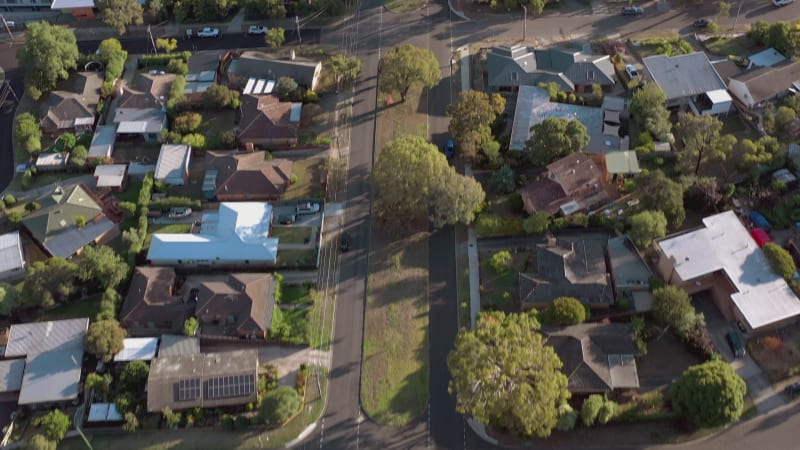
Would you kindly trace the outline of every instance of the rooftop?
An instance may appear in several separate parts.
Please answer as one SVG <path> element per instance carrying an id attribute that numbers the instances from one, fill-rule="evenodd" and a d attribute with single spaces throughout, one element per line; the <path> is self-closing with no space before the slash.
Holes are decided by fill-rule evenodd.
<path id="1" fill-rule="evenodd" d="M 265 273 L 233 273 L 228 275 L 217 276 L 203 275 L 191 276 L 187 278 L 183 291 L 197 289 L 197 300 L 195 314 L 200 323 L 200 335 L 227 335 L 265 338 L 270 329 L 275 301 L 275 283 L 272 275 Z M 221 317 L 227 319 L 221 324 L 217 323 Z"/>
<path id="2" fill-rule="evenodd" d="M 147 338 L 125 338 L 123 341 L 123 349 L 118 352 L 114 357 L 114 362 L 122 362 L 138 360 L 149 361 L 155 358 L 158 347 L 159 338 L 155 337 L 151 337 Z"/>
<path id="3" fill-rule="evenodd" d="M 163 144 L 160 151 L 154 175 L 154 180 L 160 180 L 183 179 L 188 169 L 189 162 L 191 155 L 191 146 L 186 144 Z"/>
<path id="4" fill-rule="evenodd" d="M 22 269 L 25 265 L 22 246 L 19 233 L 17 230 L 12 232 L 0 235 L 0 274 L 7 272 Z"/>
<path id="5" fill-rule="evenodd" d="M 25 359 L 18 358 L 16 359 L 4 360 L 0 361 L 0 393 L 15 392 L 20 391 L 22 383 L 24 369 L 25 367 Z"/>
<path id="6" fill-rule="evenodd" d="M 640 169 L 638 159 L 635 151 L 619 151 L 615 152 L 610 152 L 605 154 L 605 160 L 607 173 L 610 175 L 619 174 L 635 174 L 640 173 Z"/>
<path id="7" fill-rule="evenodd" d="M 158 355 L 162 357 L 171 357 L 183 355 L 196 354 L 200 354 L 200 345 L 199 338 L 195 337 L 189 337 L 181 335 L 162 335 L 158 351 Z"/>
<path id="8" fill-rule="evenodd" d="M 88 158 L 101 158 L 110 157 L 113 152 L 116 139 L 116 126 L 112 125 L 100 125 L 96 127 L 95 133 L 91 142 L 88 154 Z"/>
<path id="9" fill-rule="evenodd" d="M 208 151 L 206 155 L 207 174 L 209 170 L 216 171 L 214 190 L 219 197 L 225 195 L 232 196 L 264 195 L 275 198 L 283 194 L 290 184 L 293 164 L 291 160 L 283 159 L 265 160 L 265 152 L 261 151 L 245 153 L 237 153 Z"/>
<path id="10" fill-rule="evenodd" d="M 760 67 L 767 67 L 776 65 L 788 59 L 774 48 L 769 48 L 748 56 L 751 65 L 747 68 Z"/>
<path id="11" fill-rule="evenodd" d="M 113 164 L 111 165 L 98 165 L 95 169 L 94 175 L 97 179 L 97 187 L 119 187 L 123 185 L 127 169 L 127 164 Z"/>
<path id="12" fill-rule="evenodd" d="M 764 67 L 748 70 L 732 78 L 732 79 L 745 84 L 749 93 L 745 93 L 746 98 L 742 101 L 755 104 L 769 99 L 777 95 L 787 91 L 796 84 L 800 84 L 800 62 L 789 60 L 770 67 Z"/>
<path id="13" fill-rule="evenodd" d="M 244 95 L 242 101 L 242 109 L 239 130 L 239 137 L 244 143 L 249 140 L 266 138 L 275 139 L 286 139 L 297 138 L 300 117 L 295 111 L 302 109 L 302 103 L 280 102 L 276 95 Z"/>
<path id="14" fill-rule="evenodd" d="M 165 267 L 141 266 L 136 268 L 126 297 L 119 315 L 119 320 L 126 328 L 130 328 L 137 324 L 145 324 L 149 322 L 167 323 L 171 321 L 174 333 L 182 331 L 183 322 L 190 316 L 194 308 L 183 301 L 183 297 L 176 290 L 176 275 L 173 268 Z"/>
<path id="15" fill-rule="evenodd" d="M 652 78 L 665 92 L 668 101 L 699 95 L 707 92 L 726 88 L 725 84 L 704 52 L 696 52 L 688 54 L 671 56 L 663 55 L 655 55 L 644 58 L 643 62 Z"/>

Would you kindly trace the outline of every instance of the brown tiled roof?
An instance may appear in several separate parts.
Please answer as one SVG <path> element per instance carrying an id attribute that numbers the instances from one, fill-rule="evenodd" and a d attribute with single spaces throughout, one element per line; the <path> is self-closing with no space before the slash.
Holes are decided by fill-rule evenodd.
<path id="1" fill-rule="evenodd" d="M 250 95 L 244 95 L 242 105 L 242 113 L 240 122 L 239 137 L 241 141 L 245 142 L 249 140 L 269 138 L 278 139 L 297 138 L 298 132 L 297 124 L 290 122 L 291 102 L 280 102 L 277 96 L 271 95 L 254 96 Z"/>
<path id="2" fill-rule="evenodd" d="M 554 162 L 547 166 L 548 172 L 548 178 L 560 184 L 564 191 L 568 196 L 573 194 L 577 191 L 593 185 L 599 183 L 603 175 L 597 164 L 588 153 L 579 152 L 570 155 Z"/>
<path id="3" fill-rule="evenodd" d="M 208 152 L 206 156 L 207 168 L 217 169 L 216 188 L 217 195 L 240 195 L 257 194 L 277 197 L 283 194 L 288 187 L 291 179 L 293 162 L 282 158 L 265 161 L 265 151 L 258 152 L 242 153 Z"/>
<path id="4" fill-rule="evenodd" d="M 558 210 L 560 205 L 569 200 L 563 188 L 556 182 L 546 178 L 530 182 L 517 191 L 523 200 L 526 210 L 530 213 L 537 211 L 546 211 L 551 214 L 555 214 Z"/>
<path id="5" fill-rule="evenodd" d="M 235 273 L 223 278 L 210 278 L 204 277 L 188 278 L 183 291 L 195 288 L 199 289 L 196 311 L 196 315 L 200 323 L 200 330 L 202 335 L 249 335 L 265 337 L 271 324 L 274 301 L 275 283 L 271 274 L 261 273 Z"/>
<path id="6" fill-rule="evenodd" d="M 155 75 L 145 74 L 140 74 L 137 85 L 139 91 L 149 93 L 156 97 L 165 99 L 168 97 L 171 86 L 177 76 L 174 74 Z"/>
<path id="7" fill-rule="evenodd" d="M 124 326 L 129 327 L 136 323 L 145 323 L 149 322 L 160 323 L 171 321 L 176 332 L 181 330 L 184 320 L 190 316 L 193 311 L 194 306 L 184 302 L 182 296 L 175 292 L 176 284 L 176 274 L 174 268 L 145 266 L 147 267 L 137 267 L 132 279 L 131 285 L 120 313 L 120 321 Z"/>
<path id="8" fill-rule="evenodd" d="M 579 202 L 591 199 L 599 193 L 603 193 L 603 172 L 597 162 L 587 153 L 579 152 L 558 160 L 547 166 L 548 170 L 545 177 L 531 182 L 517 191 L 523 199 L 526 211 L 530 213 L 537 211 L 546 211 L 552 214 L 557 213 L 562 205 L 572 200 Z"/>
<path id="9" fill-rule="evenodd" d="M 48 106 L 42 118 L 42 127 L 47 128 L 71 128 L 75 120 L 79 118 L 94 118 L 100 95 L 100 90 L 103 80 L 99 74 L 94 72 L 79 72 L 77 76 L 74 87 L 72 91 L 52 91 L 48 100 Z"/>

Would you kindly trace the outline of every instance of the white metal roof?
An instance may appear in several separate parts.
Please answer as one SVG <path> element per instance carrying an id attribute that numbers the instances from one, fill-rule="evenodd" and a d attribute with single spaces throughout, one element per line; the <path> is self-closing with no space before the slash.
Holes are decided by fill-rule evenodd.
<path id="1" fill-rule="evenodd" d="M 800 301 L 791 290 L 786 282 L 772 270 L 764 254 L 734 212 L 728 211 L 704 218 L 704 228 L 661 240 L 658 244 L 665 255 L 673 261 L 674 269 L 684 282 L 721 270 L 725 272 L 738 291 L 731 295 L 732 300 L 750 326 L 756 329 L 800 314 Z"/>
<path id="2" fill-rule="evenodd" d="M 155 180 L 182 179 L 184 175 L 188 170 L 189 163 L 191 152 L 191 146 L 184 144 L 163 144 L 161 148 L 154 175 Z"/>
<path id="3" fill-rule="evenodd" d="M 94 0 L 53 0 L 51 5 L 51 9 L 55 10 L 60 9 L 88 8 L 94 8 L 95 6 Z"/>
<path id="4" fill-rule="evenodd" d="M 96 128 L 89 150 L 88 155 L 91 158 L 97 158 L 110 157 L 112 153 L 116 138 L 116 127 L 112 125 L 101 125 Z"/>
<path id="5" fill-rule="evenodd" d="M 117 409 L 115 403 L 91 403 L 88 419 L 88 422 L 106 422 L 123 421 L 124 419 L 122 415 Z"/>
<path id="6" fill-rule="evenodd" d="M 0 236 L 0 273 L 19 269 L 24 267 L 24 260 L 19 231 L 15 231 L 1 235 Z"/>
<path id="7" fill-rule="evenodd" d="M 89 318 L 15 324 L 10 327 L 9 336 L 4 355 L 6 358 L 17 357 L 56 350 L 62 350 L 70 348 L 83 348 L 83 339 L 89 323 Z"/>
<path id="8" fill-rule="evenodd" d="M 126 338 L 123 342 L 123 349 L 114 356 L 114 361 L 118 362 L 138 360 L 148 361 L 155 358 L 158 347 L 158 337 L 151 337 L 149 338 Z"/>
<path id="9" fill-rule="evenodd" d="M 35 165 L 38 167 L 55 167 L 64 165 L 67 163 L 69 155 L 68 153 L 51 153 L 43 153 L 38 156 Z"/>
<path id="10" fill-rule="evenodd" d="M 94 175 L 97 179 L 97 187 L 120 187 L 123 183 L 127 167 L 125 164 L 112 164 L 110 165 L 98 165 L 95 170 Z"/>
<path id="11" fill-rule="evenodd" d="M 732 98 L 726 89 L 719 89 L 711 91 L 706 93 L 707 96 L 712 103 L 717 104 L 723 103 L 732 102 Z"/>

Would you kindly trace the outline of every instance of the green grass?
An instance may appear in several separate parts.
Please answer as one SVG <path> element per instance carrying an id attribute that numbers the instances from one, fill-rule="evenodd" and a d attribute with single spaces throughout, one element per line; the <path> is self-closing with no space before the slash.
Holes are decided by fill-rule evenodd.
<path id="1" fill-rule="evenodd" d="M 406 13 L 415 11 L 421 8 L 426 4 L 426 0 L 388 0 L 384 5 L 387 9 L 393 12 L 398 13 Z"/>
<path id="2" fill-rule="evenodd" d="M 133 202 L 135 205 L 138 201 L 138 197 L 142 187 L 142 181 L 133 181 L 128 183 L 126 190 L 124 192 L 117 194 L 120 201 Z"/>
<path id="3" fill-rule="evenodd" d="M 313 228 L 309 226 L 273 226 L 271 229 L 271 237 L 279 238 L 281 243 L 302 244 L 307 243 L 310 239 Z"/>
<path id="4" fill-rule="evenodd" d="M 310 293 L 310 288 L 302 285 L 281 285 L 281 304 L 296 304 L 300 305 L 305 304 L 313 304 L 314 300 Z"/>
<path id="5" fill-rule="evenodd" d="M 273 312 L 272 322 L 270 330 L 270 337 L 283 343 L 298 344 L 309 344 L 309 314 L 308 309 L 282 309 L 277 306 Z"/>
<path id="6" fill-rule="evenodd" d="M 288 200 L 293 199 L 302 199 L 322 197 L 323 195 L 321 184 L 323 179 L 324 159 L 319 157 L 312 157 L 293 162 L 293 173 L 297 178 L 297 182 L 291 185 L 287 190 L 283 198 Z"/>
<path id="7" fill-rule="evenodd" d="M 224 132 L 235 128 L 235 119 L 236 113 L 232 110 L 222 110 L 218 111 L 205 110 L 201 111 L 203 119 L 199 132 L 206 136 L 206 149 L 216 149 L 220 148 L 220 135 Z"/>
<path id="8" fill-rule="evenodd" d="M 742 35 L 734 38 L 725 38 L 721 37 L 712 39 L 706 42 L 705 44 L 709 52 L 721 56 L 726 57 L 731 55 L 743 57 L 746 57 L 760 47 L 746 35 Z"/>
<path id="9" fill-rule="evenodd" d="M 177 223 L 173 224 L 148 224 L 148 233 L 145 239 L 143 250 L 148 249 L 153 235 L 155 233 L 187 233 L 191 231 L 192 224 L 182 223 Z"/>
<path id="10" fill-rule="evenodd" d="M 488 213 L 482 213 L 476 218 L 475 225 L 476 232 L 479 237 L 502 236 L 515 236 L 524 234 L 523 219 L 517 216 L 504 216 Z"/>
<path id="11" fill-rule="evenodd" d="M 55 308 L 44 312 L 43 320 L 59 320 L 79 318 L 90 317 L 93 321 L 100 309 L 100 299 L 103 294 L 94 294 L 83 299 L 60 305 Z"/>
<path id="12" fill-rule="evenodd" d="M 278 249 L 278 265 L 282 266 L 315 265 L 317 260 L 317 252 L 316 248 L 312 248 L 308 249 Z"/>
<path id="13" fill-rule="evenodd" d="M 488 264 L 489 258 L 488 256 L 481 255 L 480 262 L 481 267 L 482 303 L 494 309 L 500 309 L 508 311 L 513 310 L 518 301 L 518 271 L 516 267 L 512 267 L 500 274 L 496 273 Z M 520 256 L 514 255 L 516 260 L 520 260 Z"/>
<path id="14" fill-rule="evenodd" d="M 328 351 L 330 350 L 332 336 L 335 306 L 335 299 L 333 294 L 324 297 L 319 291 L 314 290 L 309 293 L 312 296 L 313 306 L 309 314 L 309 319 L 311 326 L 309 340 L 312 348 Z"/>

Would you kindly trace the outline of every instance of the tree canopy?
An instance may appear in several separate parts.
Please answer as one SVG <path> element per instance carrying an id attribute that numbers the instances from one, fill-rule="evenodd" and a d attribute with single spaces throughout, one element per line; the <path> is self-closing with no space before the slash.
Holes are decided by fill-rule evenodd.
<path id="1" fill-rule="evenodd" d="M 146 383 L 149 375 L 149 366 L 144 362 L 140 360 L 132 361 L 128 364 L 120 375 L 120 381 L 125 387 L 134 389 Z"/>
<path id="2" fill-rule="evenodd" d="M 469 223 L 474 219 L 474 212 L 483 201 L 485 196 L 480 184 L 473 179 L 459 174 L 447 163 L 446 157 L 433 145 L 416 135 L 407 135 L 390 142 L 383 148 L 372 172 L 380 212 L 388 219 L 401 219 L 405 222 L 410 218 L 428 216 L 436 226 L 460 222 Z"/>
<path id="3" fill-rule="evenodd" d="M 0 315 L 7 316 L 19 306 L 19 298 L 16 286 L 10 284 L 0 283 Z"/>
<path id="4" fill-rule="evenodd" d="M 33 22 L 26 25 L 25 44 L 19 51 L 17 56 L 20 62 L 26 69 L 26 87 L 28 92 L 34 100 L 38 100 L 42 93 L 54 89 L 58 80 L 69 78 L 69 71 L 76 68 L 79 55 L 75 33 L 70 29 L 45 22 Z"/>
<path id="5" fill-rule="evenodd" d="M 41 425 L 44 429 L 44 433 L 48 439 L 59 443 L 64 437 L 69 428 L 71 422 L 69 416 L 58 409 L 56 409 L 51 411 L 46 415 L 41 418 Z"/>
<path id="6" fill-rule="evenodd" d="M 526 149 L 529 153 L 531 161 L 534 165 L 543 166 L 581 150 L 589 143 L 590 138 L 585 126 L 579 120 L 569 120 L 558 117 L 549 117 L 531 127 L 531 135 L 526 144 Z"/>
<path id="7" fill-rule="evenodd" d="M 107 373 L 105 374 L 90 373 L 86 377 L 85 384 L 86 388 L 91 389 L 100 393 L 106 393 L 110 390 L 113 380 L 111 375 Z"/>
<path id="8" fill-rule="evenodd" d="M 341 54 L 337 54 L 328 59 L 327 64 L 328 68 L 335 79 L 337 84 L 337 90 L 341 83 L 350 83 L 355 81 L 360 73 L 362 68 L 362 62 L 355 56 L 348 57 Z"/>
<path id="9" fill-rule="evenodd" d="M 432 51 L 410 45 L 404 45 L 391 49 L 382 57 L 379 68 L 379 90 L 385 93 L 400 92 L 402 101 L 406 99 L 408 92 L 413 85 L 420 85 L 427 88 L 431 88 L 438 84 L 442 77 L 438 61 Z"/>
<path id="10" fill-rule="evenodd" d="M 57 442 L 50 440 L 42 434 L 35 434 L 28 439 L 24 448 L 27 450 L 57 450 Z"/>
<path id="11" fill-rule="evenodd" d="M 285 41 L 285 29 L 278 27 L 273 27 L 268 30 L 264 37 L 265 43 L 268 47 L 273 48 L 279 48 Z"/>
<path id="12" fill-rule="evenodd" d="M 692 305 L 689 295 L 679 287 L 669 285 L 653 290 L 653 314 L 656 319 L 664 325 L 672 327 L 680 337 L 685 337 L 697 325 L 697 315 L 695 309 Z"/>
<path id="13" fill-rule="evenodd" d="M 143 7 L 138 0 L 95 0 L 95 5 L 100 11 L 100 17 L 105 24 L 115 29 L 119 35 L 124 35 L 129 25 L 143 25 Z"/>
<path id="14" fill-rule="evenodd" d="M 43 134 L 38 121 L 30 112 L 25 112 L 16 116 L 15 121 L 14 136 L 16 141 L 22 145 L 27 153 L 34 155 L 41 151 L 41 139 Z"/>
<path id="15" fill-rule="evenodd" d="M 778 275 L 787 280 L 792 279 L 797 268 L 791 254 L 786 250 L 777 244 L 771 242 L 764 245 L 762 249 L 772 268 Z"/>
<path id="16" fill-rule="evenodd" d="M 540 318 L 543 323 L 559 325 L 573 325 L 582 323 L 586 321 L 590 315 L 587 307 L 577 299 L 573 297 L 559 297 L 554 299 L 552 304 L 548 307 L 540 314 Z"/>
<path id="17" fill-rule="evenodd" d="M 670 179 L 660 170 L 655 170 L 639 176 L 636 181 L 637 191 L 640 196 L 640 200 L 643 208 L 649 210 L 657 210 L 662 211 L 667 219 L 669 227 L 674 229 L 680 226 L 684 221 L 686 216 L 683 197 L 684 191 L 682 185 Z"/>
<path id="18" fill-rule="evenodd" d="M 116 320 L 103 320 L 92 323 L 89 327 L 87 334 L 87 350 L 104 361 L 109 362 L 123 347 L 123 341 L 127 334 L 126 332 L 119 324 Z"/>
<path id="19" fill-rule="evenodd" d="M 36 261 L 30 266 L 26 275 L 20 295 L 20 300 L 27 306 L 41 306 L 45 307 L 52 306 L 56 300 L 63 300 L 73 292 L 75 288 L 74 282 L 78 273 L 77 265 L 61 257 L 52 257 L 44 261 Z"/>
<path id="20" fill-rule="evenodd" d="M 747 389 L 744 381 L 726 361 L 712 360 L 699 365 L 689 367 L 673 384 L 671 390 L 672 406 L 675 411 L 701 427 L 713 427 L 725 425 L 736 421 L 740 418 L 744 408 L 744 399 Z"/>
<path id="21" fill-rule="evenodd" d="M 78 265 L 78 276 L 83 281 L 95 280 L 104 288 L 114 288 L 126 278 L 129 270 L 128 264 L 110 246 L 101 246 L 99 247 L 87 246 L 80 255 L 80 259 Z"/>
<path id="22" fill-rule="evenodd" d="M 666 107 L 666 94 L 657 84 L 652 82 L 645 84 L 633 94 L 630 106 L 630 111 L 632 119 L 644 130 L 649 132 L 655 139 L 663 141 L 670 140 L 670 134 L 672 125 L 669 119 L 670 114 Z"/>
<path id="23" fill-rule="evenodd" d="M 567 378 L 560 370 L 562 363 L 552 347 L 545 345 L 541 334 L 537 332 L 539 325 L 534 312 L 511 314 L 500 312 L 480 312 L 476 330 L 461 329 L 456 339 L 455 346 L 448 357 L 448 366 L 453 378 L 450 383 L 450 391 L 456 395 L 458 411 L 475 417 L 478 421 L 502 427 L 521 437 L 548 437 L 558 421 L 558 407 L 568 399 Z"/>
<path id="24" fill-rule="evenodd" d="M 730 156 L 737 141 L 735 136 L 728 134 L 721 134 L 723 123 L 714 115 L 696 115 L 692 113 L 681 112 L 675 128 L 675 134 L 676 142 L 679 143 L 678 162 L 684 171 L 698 175 L 702 164 L 713 162 L 722 162 Z"/>
<path id="25" fill-rule="evenodd" d="M 499 115 L 504 112 L 506 103 L 504 98 L 496 93 L 488 94 L 480 91 L 469 90 L 460 92 L 457 102 L 447 106 L 447 114 L 451 117 L 448 129 L 457 144 L 462 156 L 466 159 L 473 162 L 477 160 L 479 153 L 492 139 L 492 131 L 491 127 Z"/>
<path id="26" fill-rule="evenodd" d="M 787 150 L 774 136 L 764 136 L 755 141 L 746 138 L 741 141 L 744 152 L 741 157 L 738 164 L 738 169 L 743 172 L 752 179 L 757 178 L 763 170 L 784 166 Z"/>
<path id="27" fill-rule="evenodd" d="M 259 411 L 259 419 L 263 422 L 268 424 L 277 425 L 283 424 L 288 420 L 299 410 L 302 405 L 302 400 L 298 392 L 293 388 L 286 386 L 281 386 L 268 392 L 266 396 L 262 400 Z"/>
<path id="28" fill-rule="evenodd" d="M 628 222 L 630 229 L 628 234 L 633 241 L 642 249 L 649 247 L 653 240 L 665 236 L 667 227 L 667 219 L 662 211 L 653 211 L 645 210 L 629 217 Z"/>

